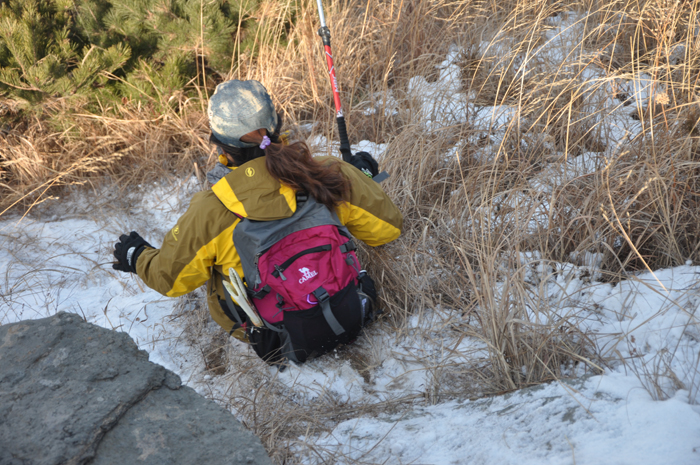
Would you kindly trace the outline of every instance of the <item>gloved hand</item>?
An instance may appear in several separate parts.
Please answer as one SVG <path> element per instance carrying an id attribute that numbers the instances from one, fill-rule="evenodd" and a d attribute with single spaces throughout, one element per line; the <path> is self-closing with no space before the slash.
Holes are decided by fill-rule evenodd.
<path id="1" fill-rule="evenodd" d="M 147 247 L 152 247 L 149 243 L 144 240 L 139 234 L 133 231 L 128 235 L 121 235 L 118 243 L 115 244 L 114 256 L 118 262 L 113 264 L 113 269 L 125 272 L 129 272 L 136 273 L 136 263 L 139 256 L 145 249 Z"/>
<path id="2" fill-rule="evenodd" d="M 372 178 L 379 173 L 378 164 L 376 160 L 367 152 L 358 152 L 351 157 L 350 163 L 361 171 L 369 177 Z"/>

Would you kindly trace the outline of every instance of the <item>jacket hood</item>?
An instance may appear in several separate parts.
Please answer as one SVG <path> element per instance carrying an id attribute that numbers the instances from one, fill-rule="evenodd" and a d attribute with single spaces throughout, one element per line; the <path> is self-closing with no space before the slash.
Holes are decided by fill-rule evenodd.
<path id="1" fill-rule="evenodd" d="M 265 157 L 260 157 L 235 168 L 212 187 L 212 191 L 224 205 L 228 209 L 236 215 L 258 221 L 271 221 L 290 217 L 296 209 L 296 192 L 290 187 L 282 184 L 268 173 L 265 163 Z"/>

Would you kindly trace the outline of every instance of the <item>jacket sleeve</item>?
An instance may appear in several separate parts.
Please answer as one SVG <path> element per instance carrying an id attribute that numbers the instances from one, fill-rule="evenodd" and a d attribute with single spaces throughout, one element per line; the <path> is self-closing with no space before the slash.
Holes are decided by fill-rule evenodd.
<path id="1" fill-rule="evenodd" d="M 343 174 L 351 181 L 350 199 L 336 210 L 341 221 L 355 237 L 373 247 L 385 244 L 394 240 L 401 234 L 403 223 L 403 218 L 400 212 L 378 183 L 374 181 L 349 163 L 340 162 Z"/>
<path id="2" fill-rule="evenodd" d="M 149 287 L 167 296 L 174 297 L 190 292 L 204 284 L 211 277 L 211 267 L 227 259 L 229 264 L 236 259 L 240 261 L 231 240 L 234 226 L 239 222 L 238 218 L 221 204 L 211 191 L 194 194 L 188 209 L 173 228 L 166 234 L 160 249 L 147 249 L 139 257 L 137 264 L 137 273 Z"/>

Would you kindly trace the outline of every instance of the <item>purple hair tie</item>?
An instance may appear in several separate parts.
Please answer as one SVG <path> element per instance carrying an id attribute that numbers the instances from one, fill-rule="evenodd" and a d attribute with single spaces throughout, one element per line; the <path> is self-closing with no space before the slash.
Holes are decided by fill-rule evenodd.
<path id="1" fill-rule="evenodd" d="M 266 135 L 262 137 L 264 138 L 263 139 L 259 146 L 260 148 L 260 149 L 264 150 L 269 146 L 271 145 L 271 141 L 267 135 Z"/>

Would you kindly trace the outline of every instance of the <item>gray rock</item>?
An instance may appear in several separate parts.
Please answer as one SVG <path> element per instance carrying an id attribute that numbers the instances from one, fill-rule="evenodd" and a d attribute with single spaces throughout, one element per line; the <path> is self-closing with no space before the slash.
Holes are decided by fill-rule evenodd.
<path id="1" fill-rule="evenodd" d="M 200 464 L 223 463 L 221 448 L 225 449 L 226 463 L 258 463 L 261 449 L 260 441 L 236 422 L 231 415 L 212 402 L 205 399 L 190 388 L 184 387 L 179 390 L 161 389 L 150 392 L 137 408 L 130 409 L 113 429 L 107 433 L 98 448 L 96 458 L 90 465 L 114 465 L 114 457 L 120 457 L 122 464 L 143 464 L 152 465 L 175 464 Z M 235 421 L 236 428 L 231 428 Z"/>
<path id="2" fill-rule="evenodd" d="M 181 384 L 177 375 L 149 361 L 147 352 L 140 351 L 127 334 L 108 330 L 84 322 L 77 314 L 60 313 L 52 317 L 0 326 L 0 465 L 115 464 L 263 464 L 271 463 L 258 438 L 246 429 L 227 411 Z"/>

